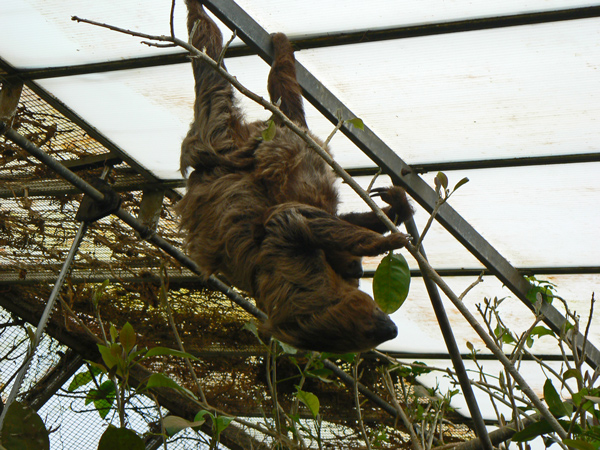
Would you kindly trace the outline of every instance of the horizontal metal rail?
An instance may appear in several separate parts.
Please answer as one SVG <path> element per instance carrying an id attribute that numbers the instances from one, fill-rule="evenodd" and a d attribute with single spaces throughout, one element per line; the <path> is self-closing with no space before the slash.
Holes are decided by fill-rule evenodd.
<path id="1" fill-rule="evenodd" d="M 381 41 L 490 29 L 584 19 L 600 17 L 600 6 L 584 7 L 497 16 L 442 22 L 435 22 L 410 26 L 400 26 L 381 29 L 365 29 L 323 34 L 293 40 L 294 47 L 299 50 L 321 48 Z M 189 62 L 188 54 L 183 52 L 175 52 L 156 56 L 143 57 L 76 65 L 19 70 L 12 71 L 8 74 L 0 77 L 10 81 L 18 79 L 24 81 L 97 73 L 163 66 Z M 231 46 L 226 53 L 227 58 L 243 56 L 254 54 L 253 50 L 246 46 Z"/>
<path id="2" fill-rule="evenodd" d="M 102 282 L 107 279 L 112 282 L 138 282 L 142 281 L 154 282 L 159 279 L 141 279 L 136 275 L 132 275 L 131 270 L 124 272 L 121 277 L 116 270 L 103 272 L 99 269 L 95 269 L 95 275 L 91 276 L 86 272 L 76 268 L 71 274 L 70 280 L 73 284 Z M 52 279 L 56 276 L 57 266 L 53 265 L 42 268 L 48 270 L 40 271 L 38 266 L 38 271 L 28 271 L 26 278 L 22 278 L 19 274 L 13 271 L 7 272 L 0 271 L 0 286 L 13 285 L 32 285 Z M 600 274 L 600 267 L 569 267 L 535 268 L 525 267 L 517 269 L 524 275 L 577 275 Z M 441 277 L 476 277 L 480 275 L 487 276 L 493 276 L 488 269 L 467 269 L 458 268 L 454 269 L 435 269 Z M 197 275 L 192 273 L 186 275 L 177 270 L 169 278 L 171 286 L 198 284 Z M 413 269 L 409 272 L 412 278 L 423 277 L 420 269 Z M 363 278 L 372 278 L 374 274 L 373 269 L 364 273 Z"/>

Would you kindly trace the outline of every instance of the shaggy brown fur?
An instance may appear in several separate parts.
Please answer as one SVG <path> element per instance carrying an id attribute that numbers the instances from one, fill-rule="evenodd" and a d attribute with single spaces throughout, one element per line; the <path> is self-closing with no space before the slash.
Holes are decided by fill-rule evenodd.
<path id="1" fill-rule="evenodd" d="M 262 330 L 298 348 L 341 353 L 368 349 L 396 336 L 397 328 L 368 295 L 357 289 L 358 279 L 362 274 L 360 257 L 379 254 L 405 245 L 407 238 L 404 234 L 381 235 L 386 229 L 373 213 L 359 213 L 337 216 L 338 196 L 332 171 L 321 158 L 308 148 L 304 141 L 275 119 L 277 127 L 275 138 L 265 142 L 261 137 L 265 122 L 246 123 L 235 103 L 231 85 L 201 61 L 194 59 L 193 68 L 196 85 L 195 119 L 182 145 L 181 170 L 194 169 L 189 178 L 187 193 L 178 205 L 182 227 L 186 232 L 187 251 L 206 275 L 222 272 L 233 284 L 255 296 L 257 306 L 269 316 Z M 280 33 L 273 36 L 275 56 L 268 82 L 271 101 L 280 103 L 281 110 L 298 125 L 306 127 L 300 88 L 296 80 L 293 50 L 286 36 Z M 197 0 L 187 0 L 189 31 L 198 23 L 191 43 L 216 60 L 222 49 L 222 35 Z M 402 189 L 395 187 L 376 191 L 389 205 L 384 211 L 392 218 L 402 222 L 413 213 Z"/>

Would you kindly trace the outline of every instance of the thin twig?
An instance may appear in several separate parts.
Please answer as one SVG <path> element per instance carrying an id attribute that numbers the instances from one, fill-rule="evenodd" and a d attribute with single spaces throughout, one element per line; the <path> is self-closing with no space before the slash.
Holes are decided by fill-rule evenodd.
<path id="1" fill-rule="evenodd" d="M 150 393 L 151 398 L 153 399 L 156 405 L 156 408 L 159 415 L 159 420 L 163 445 L 164 450 L 167 450 L 167 441 L 166 437 L 167 435 L 163 420 L 163 417 L 160 404 L 158 400 L 158 399 L 154 393 Z"/>
<path id="2" fill-rule="evenodd" d="M 513 356 L 511 360 L 514 364 L 522 351 L 523 347 L 534 328 L 538 325 L 539 322 L 543 320 L 543 315 L 541 314 L 535 317 L 535 319 L 531 326 L 522 334 L 517 345 L 513 351 Z"/>
<path id="3" fill-rule="evenodd" d="M 185 353 L 185 349 L 176 326 L 167 296 L 168 288 L 168 274 L 165 266 L 163 265 L 161 269 L 161 276 L 160 274 L 161 285 L 160 289 L 161 301 L 167 315 L 170 326 L 177 343 L 178 347 L 181 352 Z M 208 404 L 204 392 L 189 358 L 184 356 L 185 363 L 197 387 L 200 398 L 203 404 Z"/>
<path id="4" fill-rule="evenodd" d="M 483 282 L 483 278 L 484 272 L 481 272 L 481 273 L 475 281 L 462 292 L 458 298 L 462 301 L 469 291 L 470 291 L 479 284 Z"/>
<path id="5" fill-rule="evenodd" d="M 175 6 L 176 0 L 172 0 L 170 15 L 170 27 L 171 37 L 174 38 L 175 38 L 174 22 L 174 16 Z"/>
<path id="6" fill-rule="evenodd" d="M 398 402 L 396 396 L 395 390 L 393 386 L 393 382 L 390 375 L 389 370 L 385 369 L 383 372 L 383 380 L 387 390 L 390 394 L 391 399 L 392 403 L 398 414 L 398 416 L 407 430 L 409 434 L 414 450 L 424 450 L 420 443 L 419 439 L 414 430 L 413 425 L 403 409 Z"/>
<path id="7" fill-rule="evenodd" d="M 594 293 L 592 293 L 592 295 L 590 303 L 590 308 L 588 320 L 586 326 L 585 332 L 583 338 L 582 348 L 581 352 L 582 360 L 585 361 L 585 349 L 588 342 L 588 338 L 591 324 L 594 310 L 594 306 L 595 300 Z"/>
<path id="8" fill-rule="evenodd" d="M 338 118 L 338 121 L 335 127 L 327 138 L 324 143 L 324 146 L 327 146 L 336 133 L 340 130 L 344 122 L 341 118 Z"/>
<path id="9" fill-rule="evenodd" d="M 370 193 L 373 186 L 378 177 L 383 173 L 381 168 L 380 167 L 376 173 L 375 173 L 368 186 L 366 190 L 368 192 L 366 193 Z"/>
<path id="10" fill-rule="evenodd" d="M 226 52 L 234 39 L 237 37 L 237 32 L 238 31 L 234 30 L 231 37 L 230 38 L 225 44 L 222 49 L 216 61 L 219 66 L 223 66 L 223 62 Z"/>
<path id="11" fill-rule="evenodd" d="M 415 246 L 420 249 L 422 243 L 432 224 L 441 206 L 445 203 L 445 199 L 439 197 L 436 201 L 434 208 L 428 219 L 428 220 L 423 230 L 420 235 L 418 242 Z"/>
<path id="12" fill-rule="evenodd" d="M 371 445 L 370 440 L 366 432 L 362 415 L 358 387 L 358 368 L 360 361 L 360 354 L 357 354 L 353 367 L 353 374 L 355 382 L 354 385 L 354 396 L 357 414 L 358 421 L 362 436 L 368 450 L 371 450 Z"/>

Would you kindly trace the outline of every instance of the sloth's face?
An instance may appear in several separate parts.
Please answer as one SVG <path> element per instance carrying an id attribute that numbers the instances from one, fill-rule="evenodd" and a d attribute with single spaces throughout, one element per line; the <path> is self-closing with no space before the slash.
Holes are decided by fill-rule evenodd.
<path id="1" fill-rule="evenodd" d="M 395 338 L 398 332 L 397 327 L 387 314 L 381 311 L 370 296 L 355 288 L 348 290 L 347 295 L 340 301 L 328 307 L 320 308 L 312 314 L 297 315 L 290 321 L 271 331 L 275 337 L 300 349 L 338 353 L 349 353 L 369 350 L 386 341 Z"/>

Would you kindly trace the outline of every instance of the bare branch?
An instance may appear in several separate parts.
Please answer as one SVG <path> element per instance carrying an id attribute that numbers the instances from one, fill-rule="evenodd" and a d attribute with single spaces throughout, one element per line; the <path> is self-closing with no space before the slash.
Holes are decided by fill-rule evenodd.
<path id="1" fill-rule="evenodd" d="M 222 65 L 225 54 L 232 42 L 237 36 L 237 32 L 235 29 L 230 38 L 225 44 L 222 49 L 217 60 L 217 64 L 220 66 Z"/>
<path id="2" fill-rule="evenodd" d="M 176 0 L 172 0 L 170 15 L 170 27 L 171 37 L 174 38 L 175 38 L 174 24 L 174 16 L 175 6 Z"/>
<path id="3" fill-rule="evenodd" d="M 483 282 L 483 277 L 484 273 L 482 272 L 474 282 L 469 286 L 461 294 L 458 298 L 462 301 L 469 291 L 471 290 L 477 285 Z"/>

